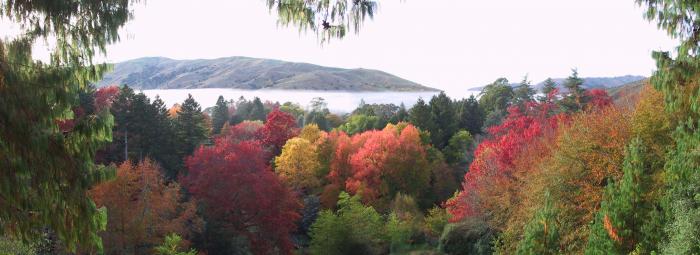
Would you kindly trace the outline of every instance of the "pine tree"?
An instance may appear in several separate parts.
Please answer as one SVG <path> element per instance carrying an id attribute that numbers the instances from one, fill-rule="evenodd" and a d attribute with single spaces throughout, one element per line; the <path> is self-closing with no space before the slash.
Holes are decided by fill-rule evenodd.
<path id="1" fill-rule="evenodd" d="M 402 102 L 399 107 L 399 109 L 396 113 L 392 119 L 391 123 L 395 124 L 400 122 L 404 122 L 408 120 L 409 116 L 409 114 L 403 102 Z"/>
<path id="2" fill-rule="evenodd" d="M 133 112 L 132 105 L 135 95 L 134 90 L 125 84 L 121 89 L 111 108 L 111 112 L 115 120 L 115 124 L 113 132 L 113 143 L 106 154 L 106 162 L 115 162 L 119 163 L 128 160 L 128 150 L 127 146 L 129 136 L 128 132 L 130 128 L 133 135 L 134 128 L 130 127 L 133 117 Z"/>
<path id="3" fill-rule="evenodd" d="M 469 98 L 461 100 L 457 105 L 458 122 L 459 124 L 457 128 L 467 130 L 471 134 L 477 134 L 481 133 L 482 126 L 484 122 L 484 114 L 475 96 L 471 95 Z"/>
<path id="4" fill-rule="evenodd" d="M 224 99 L 223 96 L 219 96 L 218 98 L 212 114 L 212 134 L 219 134 L 223 126 L 228 120 L 229 116 L 228 109 L 228 105 Z"/>
<path id="5" fill-rule="evenodd" d="M 542 94 L 544 94 L 539 97 L 540 102 L 544 102 L 547 101 L 549 94 L 550 94 L 555 90 L 557 89 L 557 85 L 552 78 L 547 78 L 542 86 Z"/>
<path id="6" fill-rule="evenodd" d="M 263 104 L 260 98 L 256 97 L 252 100 L 252 104 L 250 107 L 250 111 L 248 116 L 245 120 L 254 120 L 265 121 L 266 117 L 267 117 L 267 113 Z"/>
<path id="7" fill-rule="evenodd" d="M 531 87 L 531 83 L 528 79 L 528 78 L 527 74 L 516 88 L 515 87 L 514 94 L 514 103 L 520 105 L 533 100 L 533 96 L 535 95 L 536 91 Z"/>
<path id="8" fill-rule="evenodd" d="M 424 131 L 428 131 L 434 129 L 434 125 L 436 125 L 432 122 L 431 111 L 431 107 L 425 103 L 425 101 L 420 97 L 417 102 L 410 110 L 409 115 L 409 119 L 412 124 Z"/>
<path id="9" fill-rule="evenodd" d="M 567 94 L 561 101 L 562 106 L 569 112 L 575 112 L 583 109 L 584 105 L 587 103 L 586 94 L 586 90 L 582 87 L 584 80 L 578 77 L 578 73 L 577 69 L 572 69 L 572 73 L 564 82 L 563 87 L 567 89 Z"/>
<path id="10" fill-rule="evenodd" d="M 660 244 L 658 249 L 665 254 L 700 254 L 700 199 L 698 195 L 700 191 L 700 157 L 698 153 L 700 149 L 700 130 L 689 131 L 686 129 L 697 128 L 687 122 L 674 132 L 674 139 L 676 144 L 667 157 L 665 168 L 665 181 L 668 185 L 665 195 L 662 199 L 666 218 L 665 232 L 667 241 Z"/>
<path id="11" fill-rule="evenodd" d="M 169 117 L 168 109 L 165 105 L 165 102 L 157 95 L 151 104 L 156 113 L 154 120 L 154 125 L 151 127 L 153 136 L 152 138 L 153 146 L 150 152 L 150 156 L 160 164 L 165 172 L 165 177 L 171 180 L 175 179 L 179 170 L 183 168 L 183 159 L 178 154 L 177 141 L 177 137 L 173 119 Z"/>
<path id="12" fill-rule="evenodd" d="M 178 135 L 178 138 L 181 143 L 181 148 L 180 155 L 184 156 L 191 155 L 196 148 L 207 139 L 208 131 L 206 126 L 204 114 L 202 113 L 200 105 L 194 99 L 190 93 L 187 99 L 185 100 L 177 114 L 176 123 L 176 131 Z"/>
<path id="13" fill-rule="evenodd" d="M 524 255 L 538 255 L 559 254 L 559 237 L 557 216 L 557 212 L 549 193 L 545 192 L 545 203 L 543 207 L 537 211 L 533 219 L 526 225 L 525 229 L 524 236 L 519 245 L 517 250 L 517 254 Z"/>
<path id="14" fill-rule="evenodd" d="M 638 246 L 648 248 L 654 245 L 642 243 L 645 235 L 654 235 L 643 231 L 642 226 L 650 225 L 646 222 L 654 217 L 648 217 L 654 208 L 643 198 L 648 190 L 650 172 L 648 163 L 645 157 L 645 148 L 639 139 L 634 139 L 628 147 L 623 167 L 623 176 L 619 183 L 612 182 L 606 187 L 605 196 L 592 227 L 587 246 L 586 254 L 627 254 L 631 252 Z M 652 251 L 646 249 L 645 254 Z"/>
<path id="15" fill-rule="evenodd" d="M 432 129 L 428 129 L 431 135 L 432 143 L 437 149 L 442 149 L 447 145 L 449 140 L 457 130 L 457 120 L 452 100 L 443 92 L 439 92 L 441 93 L 434 97 L 430 100 L 431 122 L 434 124 Z"/>

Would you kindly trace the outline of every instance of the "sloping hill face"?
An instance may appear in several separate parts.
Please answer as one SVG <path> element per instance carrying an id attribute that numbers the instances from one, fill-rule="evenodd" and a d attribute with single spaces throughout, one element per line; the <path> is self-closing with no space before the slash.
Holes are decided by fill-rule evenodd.
<path id="1" fill-rule="evenodd" d="M 618 105 L 627 105 L 632 106 L 638 99 L 641 92 L 645 86 L 649 85 L 649 79 L 645 79 L 636 81 L 613 88 L 607 88 L 608 93 Z"/>
<path id="2" fill-rule="evenodd" d="M 112 72 L 106 74 L 98 86 L 114 84 L 120 85 L 125 84 L 138 89 L 174 89 L 207 88 L 262 89 L 326 90 L 369 91 L 438 91 L 381 71 L 365 69 L 347 69 L 326 67 L 303 63 L 297 63 L 275 60 L 240 57 L 234 57 L 205 60 L 177 60 L 156 57 L 154 58 L 142 58 L 115 64 Z"/>
<path id="3" fill-rule="evenodd" d="M 628 75 L 623 76 L 611 77 L 593 77 L 581 78 L 584 80 L 583 87 L 587 89 L 597 88 L 606 89 L 614 88 L 646 79 L 646 77 L 642 76 Z M 552 79 L 559 88 L 563 90 L 563 84 L 566 78 L 555 78 L 557 79 Z M 535 84 L 534 87 L 539 93 L 544 85 L 544 81 Z M 482 86 L 469 89 L 472 91 L 480 91 L 486 86 Z M 515 87 L 519 85 L 519 83 L 511 83 L 510 86 Z"/>
<path id="4" fill-rule="evenodd" d="M 595 88 L 600 88 L 604 89 L 609 88 L 613 88 L 646 79 L 646 77 L 642 76 L 628 75 L 623 76 L 611 77 L 592 77 L 584 78 L 583 88 L 584 87 L 588 89 Z M 561 88 L 566 78 L 553 79 L 557 86 Z M 535 88 L 539 90 L 543 87 L 545 81 L 543 81 L 535 85 Z"/>

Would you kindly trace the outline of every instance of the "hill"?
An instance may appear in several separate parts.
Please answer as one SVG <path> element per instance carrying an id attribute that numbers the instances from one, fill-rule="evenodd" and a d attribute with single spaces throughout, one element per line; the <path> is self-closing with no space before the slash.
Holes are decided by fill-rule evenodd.
<path id="1" fill-rule="evenodd" d="M 607 89 L 608 93 L 618 105 L 626 104 L 630 105 L 636 102 L 638 98 L 640 93 L 645 86 L 649 84 L 649 78 L 629 83 L 616 87 Z"/>
<path id="2" fill-rule="evenodd" d="M 138 89 L 179 89 L 202 88 L 270 89 L 311 90 L 381 91 L 437 91 L 437 89 L 424 86 L 381 71 L 366 69 L 347 69 L 327 67 L 304 63 L 287 62 L 278 60 L 262 59 L 243 57 L 232 57 L 213 59 L 185 60 L 176 60 L 159 57 L 149 57 L 136 59 L 114 64 L 113 71 L 107 73 L 97 85 L 102 86 L 113 84 L 126 84 Z"/>
<path id="3" fill-rule="evenodd" d="M 646 77 L 642 76 L 628 75 L 623 76 L 611 77 L 591 77 L 583 78 L 584 80 L 583 87 L 588 89 L 595 88 L 601 88 L 606 89 L 619 87 L 628 84 L 646 79 Z M 556 78 L 552 79 L 557 85 L 560 88 L 562 88 L 564 82 L 567 78 Z M 539 91 L 544 86 L 544 81 L 535 84 L 534 87 Z M 469 89 L 472 91 L 480 91 L 486 86 L 482 86 Z M 514 87 L 519 85 L 519 83 L 511 83 L 510 85 Z"/>

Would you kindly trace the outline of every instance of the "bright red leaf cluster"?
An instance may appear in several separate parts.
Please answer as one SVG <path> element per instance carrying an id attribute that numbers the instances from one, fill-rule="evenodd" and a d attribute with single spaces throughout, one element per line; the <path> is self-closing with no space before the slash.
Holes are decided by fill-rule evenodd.
<path id="1" fill-rule="evenodd" d="M 260 131 L 260 138 L 263 144 L 268 147 L 273 155 L 279 155 L 280 152 L 287 140 L 298 135 L 299 131 L 297 127 L 295 119 L 291 114 L 281 111 L 277 107 L 273 111 L 268 114 L 266 122 Z"/>
<path id="2" fill-rule="evenodd" d="M 223 223 L 226 229 L 237 235 L 246 237 L 250 241 L 253 254 L 270 254 L 277 250 L 281 251 L 286 254 L 292 254 L 293 246 L 289 235 L 296 230 L 296 222 L 300 217 L 299 212 L 301 205 L 294 193 L 282 184 L 267 163 L 261 143 L 257 141 L 242 141 L 238 142 L 223 137 L 216 140 L 214 146 L 200 147 L 194 154 L 185 161 L 190 173 L 183 178 L 183 182 L 190 192 L 205 205 L 207 214 Z"/>
<path id="3" fill-rule="evenodd" d="M 514 161 L 524 148 L 547 132 L 554 132 L 558 126 L 568 118 L 562 114 L 552 114 L 556 109 L 556 105 L 550 102 L 528 102 L 522 108 L 515 106 L 509 108 L 509 114 L 501 124 L 487 129 L 490 137 L 480 143 L 475 152 L 474 160 L 464 178 L 463 189 L 456 197 L 446 202 L 447 208 L 453 216 L 452 221 L 459 221 L 466 217 L 479 213 L 478 208 L 478 201 L 475 197 L 483 187 L 485 179 L 513 178 Z"/>
<path id="4" fill-rule="evenodd" d="M 429 186 L 430 176 L 425 149 L 421 141 L 418 129 L 411 125 L 406 125 L 401 129 L 395 126 L 391 125 L 380 131 L 368 131 L 349 137 L 344 132 L 334 132 L 328 135 L 328 140 L 335 142 L 335 148 L 330 165 L 330 171 L 327 177 L 330 183 L 325 192 L 329 198 L 335 195 L 341 190 L 345 190 L 353 194 L 360 194 L 364 201 L 380 209 L 385 208 L 396 193 L 401 192 L 416 197 L 422 197 Z"/>
<path id="5" fill-rule="evenodd" d="M 118 86 L 110 86 L 104 87 L 99 89 L 95 91 L 94 98 L 95 111 L 98 112 L 102 110 L 110 107 L 113 101 L 118 95 L 120 90 Z"/>
<path id="6" fill-rule="evenodd" d="M 292 233 L 296 230 L 296 222 L 300 217 L 301 204 L 293 191 L 287 188 L 269 167 L 270 155 L 281 148 L 287 140 L 299 134 L 293 116 L 275 109 L 268 115 L 266 124 L 246 121 L 231 127 L 225 126 L 220 136 L 216 138 L 213 146 L 202 146 L 185 162 L 189 171 L 182 181 L 194 197 L 203 202 L 208 216 L 222 223 L 225 228 L 234 234 L 246 237 L 250 243 L 254 254 L 270 254 L 280 251 L 285 254 L 291 254 L 294 248 L 290 238 Z"/>
<path id="7" fill-rule="evenodd" d="M 589 100 L 588 105 L 594 109 L 602 109 L 608 106 L 612 105 L 613 101 L 612 99 L 605 90 L 601 89 L 592 89 L 587 91 L 587 96 L 588 94 Z"/>

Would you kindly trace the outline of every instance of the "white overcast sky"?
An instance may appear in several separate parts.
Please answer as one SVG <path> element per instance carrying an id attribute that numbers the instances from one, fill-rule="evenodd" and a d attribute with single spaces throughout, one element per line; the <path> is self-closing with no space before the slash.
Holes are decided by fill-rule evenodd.
<path id="1" fill-rule="evenodd" d="M 213 58 L 233 56 L 268 58 L 346 68 L 366 68 L 382 70 L 431 87 L 453 91 L 486 84 L 501 76 L 517 82 L 526 74 L 536 83 L 548 77 L 566 77 L 572 67 L 577 67 L 581 76 L 616 76 L 629 74 L 649 76 L 655 67 L 650 55 L 653 50 L 671 50 L 675 43 L 652 24 L 643 19 L 643 10 L 631 0 L 491 0 L 487 1 L 463 0 L 381 0 L 379 11 L 374 20 L 366 22 L 359 35 L 353 35 L 321 47 L 314 33 L 299 33 L 297 29 L 277 26 L 275 14 L 269 12 L 263 0 L 148 0 L 135 6 L 135 18 L 123 29 L 121 42 L 108 48 L 107 61 L 114 62 L 149 56 L 160 56 L 179 59 Z"/>

